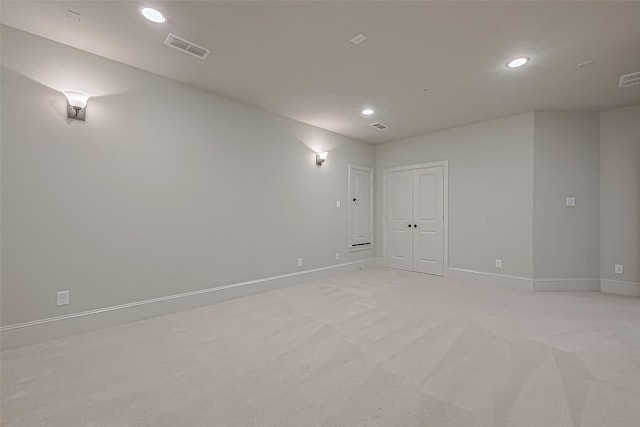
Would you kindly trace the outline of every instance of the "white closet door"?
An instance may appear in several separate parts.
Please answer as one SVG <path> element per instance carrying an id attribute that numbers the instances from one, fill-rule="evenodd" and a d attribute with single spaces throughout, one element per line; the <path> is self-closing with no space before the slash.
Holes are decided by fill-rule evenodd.
<path id="1" fill-rule="evenodd" d="M 387 237 L 388 241 L 386 245 L 387 251 L 388 266 L 399 269 L 412 270 L 412 235 L 413 231 L 412 222 L 412 199 L 413 175 L 412 171 L 401 171 L 387 174 L 387 196 L 388 200 L 384 201 L 387 205 Z"/>
<path id="2" fill-rule="evenodd" d="M 444 173 L 443 166 L 413 170 L 413 226 L 410 230 L 413 234 L 413 271 L 438 275 L 443 275 L 444 203 L 443 185 Z"/>

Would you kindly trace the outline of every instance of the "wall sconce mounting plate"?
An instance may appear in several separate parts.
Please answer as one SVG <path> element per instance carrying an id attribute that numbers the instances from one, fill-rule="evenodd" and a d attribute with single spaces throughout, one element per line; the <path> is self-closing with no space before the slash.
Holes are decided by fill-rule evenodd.
<path id="1" fill-rule="evenodd" d="M 86 108 L 73 107 L 72 105 L 67 102 L 67 116 L 68 118 L 78 120 L 85 121 L 86 112 Z"/>

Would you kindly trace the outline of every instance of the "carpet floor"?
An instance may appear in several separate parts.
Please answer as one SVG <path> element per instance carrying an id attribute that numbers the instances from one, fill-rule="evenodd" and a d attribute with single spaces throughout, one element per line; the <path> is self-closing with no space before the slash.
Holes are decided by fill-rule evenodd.
<path id="1" fill-rule="evenodd" d="M 498 286 L 474 284 L 407 272 L 376 268 L 342 275 L 200 308 L 2 352 L 1 378 L 2 426 L 174 426 L 530 426 L 541 427 L 562 426 L 627 427 L 640 426 L 640 300 L 597 293 L 531 293 Z"/>

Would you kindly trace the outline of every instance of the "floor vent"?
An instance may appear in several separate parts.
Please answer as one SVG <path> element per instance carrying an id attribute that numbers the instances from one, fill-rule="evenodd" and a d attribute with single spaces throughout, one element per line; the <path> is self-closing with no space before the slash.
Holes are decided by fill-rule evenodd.
<path id="1" fill-rule="evenodd" d="M 389 127 L 379 122 L 376 122 L 369 125 L 380 130 L 383 130 L 388 128 Z"/>
<path id="2" fill-rule="evenodd" d="M 166 45 L 182 51 L 193 56 L 197 57 L 201 59 L 205 59 L 211 52 L 210 50 L 195 44 L 189 41 L 170 33 L 167 37 L 164 43 Z"/>
<path id="3" fill-rule="evenodd" d="M 620 76 L 619 83 L 619 88 L 621 88 L 640 84 L 640 70 L 639 72 L 635 72 L 630 74 Z"/>

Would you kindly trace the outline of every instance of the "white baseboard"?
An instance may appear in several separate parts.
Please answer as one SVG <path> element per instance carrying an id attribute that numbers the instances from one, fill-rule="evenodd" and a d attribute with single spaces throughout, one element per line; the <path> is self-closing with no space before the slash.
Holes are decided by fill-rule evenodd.
<path id="1" fill-rule="evenodd" d="M 606 293 L 627 296 L 640 297 L 640 283 L 628 282 L 611 280 L 605 279 L 600 280 L 600 292 Z"/>
<path id="2" fill-rule="evenodd" d="M 532 279 L 528 278 L 491 273 L 464 269 L 452 267 L 448 267 L 445 277 L 450 278 L 471 281 L 481 283 L 504 285 L 523 290 L 531 291 L 533 288 Z"/>
<path id="3" fill-rule="evenodd" d="M 200 290 L 98 309 L 0 327 L 2 350 L 20 347 L 80 333 L 104 328 L 213 304 L 233 299 L 323 278 L 337 274 L 375 266 L 376 258 L 362 260 L 264 278 Z"/>
<path id="4" fill-rule="evenodd" d="M 563 292 L 586 291 L 596 292 L 600 291 L 600 279 L 586 278 L 543 278 L 539 279 L 533 279 L 533 291 L 556 292 Z"/>
<path id="5" fill-rule="evenodd" d="M 509 286 L 517 289 L 540 292 L 558 292 L 591 291 L 596 292 L 601 290 L 600 279 L 588 278 L 546 278 L 536 279 L 524 277 L 506 275 L 449 267 L 447 273 L 446 277 L 463 280 Z"/>

